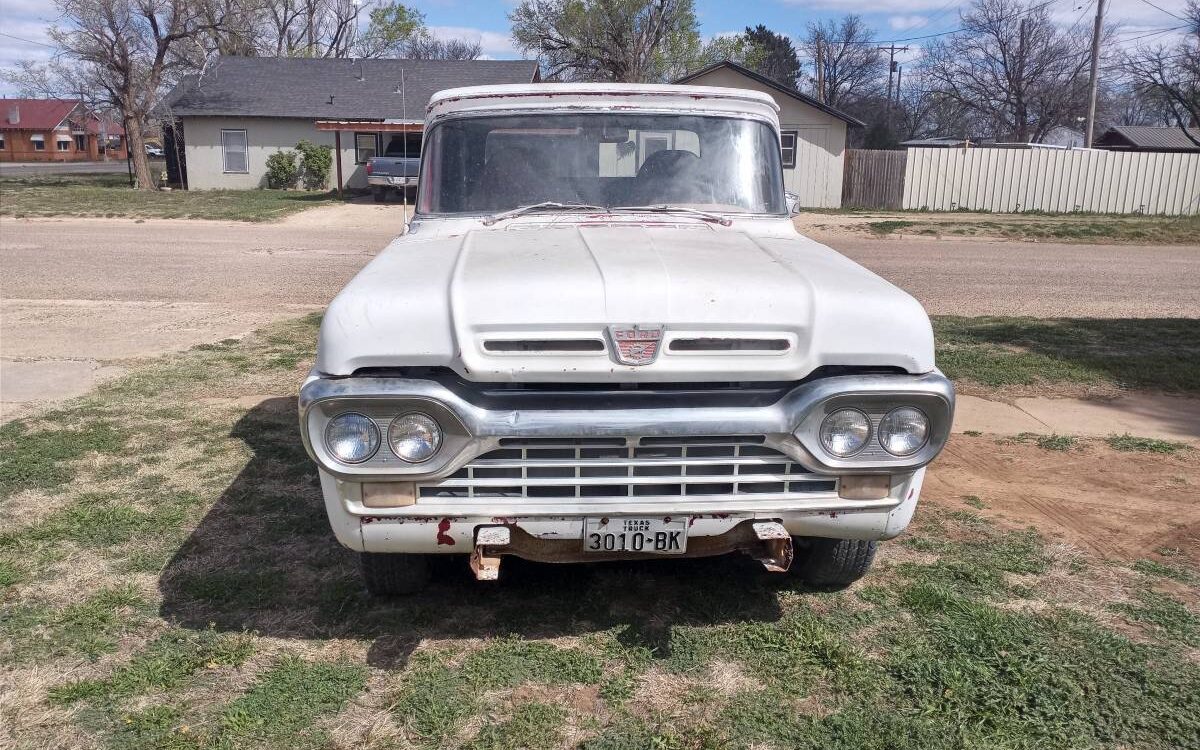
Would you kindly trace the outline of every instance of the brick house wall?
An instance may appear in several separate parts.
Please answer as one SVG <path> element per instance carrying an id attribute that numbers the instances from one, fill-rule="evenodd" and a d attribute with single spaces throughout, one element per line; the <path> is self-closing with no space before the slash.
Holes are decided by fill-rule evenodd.
<path id="1" fill-rule="evenodd" d="M 120 126 L 108 125 L 105 130 L 114 133 L 105 145 L 100 138 L 100 122 L 97 116 L 89 112 L 76 100 L 28 100 L 0 99 L 0 146 L 0 162 L 65 162 L 69 161 L 122 160 L 127 159 L 126 140 Z"/>

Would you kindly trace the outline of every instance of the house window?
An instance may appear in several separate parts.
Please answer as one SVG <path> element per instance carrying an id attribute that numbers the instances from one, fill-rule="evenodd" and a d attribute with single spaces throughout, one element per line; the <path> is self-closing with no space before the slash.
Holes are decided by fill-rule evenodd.
<path id="1" fill-rule="evenodd" d="M 60 135 L 57 139 L 57 145 L 58 151 L 62 152 L 69 151 L 71 146 L 71 139 Z"/>
<path id="2" fill-rule="evenodd" d="M 782 166 L 785 168 L 795 168 L 796 164 L 796 156 L 798 132 L 793 130 L 791 131 L 781 131 L 780 137 L 781 141 Z"/>
<path id="3" fill-rule="evenodd" d="M 45 145 L 44 136 L 41 134 L 34 134 L 29 137 L 35 151 L 45 151 Z"/>
<path id="4" fill-rule="evenodd" d="M 3 134 L 0 134 L 0 150 L 4 150 L 5 148 L 5 140 Z"/>
<path id="5" fill-rule="evenodd" d="M 355 133 L 355 160 L 356 164 L 362 164 L 366 163 L 368 159 L 377 155 L 378 147 L 378 140 L 376 134 L 372 133 Z"/>
<path id="6" fill-rule="evenodd" d="M 74 135 L 74 139 L 76 150 L 82 152 L 87 150 L 86 145 L 86 136 L 81 134 Z"/>
<path id="7" fill-rule="evenodd" d="M 246 130 L 221 130 L 221 142 L 223 157 L 223 172 L 228 173 L 248 173 L 248 139 Z"/>

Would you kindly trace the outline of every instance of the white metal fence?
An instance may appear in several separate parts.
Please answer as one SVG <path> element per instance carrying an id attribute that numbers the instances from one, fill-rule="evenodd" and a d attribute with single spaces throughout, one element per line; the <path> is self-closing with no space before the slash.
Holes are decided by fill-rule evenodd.
<path id="1" fill-rule="evenodd" d="M 1144 213 L 1172 215 L 1200 213 L 1200 154 L 1034 149 L 974 148 L 909 148 L 905 176 L 902 208 L 947 211 L 962 209 L 1001 212 L 1037 211 L 1056 212 Z"/>

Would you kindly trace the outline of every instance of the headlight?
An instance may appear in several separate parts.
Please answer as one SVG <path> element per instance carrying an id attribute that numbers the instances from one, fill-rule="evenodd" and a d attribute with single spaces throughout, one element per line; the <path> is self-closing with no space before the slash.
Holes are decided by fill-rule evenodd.
<path id="1" fill-rule="evenodd" d="M 367 460 L 373 456 L 379 447 L 380 439 L 379 431 L 373 421 L 359 413 L 348 412 L 331 419 L 325 430 L 325 444 L 328 451 L 339 461 L 349 464 L 356 464 Z"/>
<path id="2" fill-rule="evenodd" d="M 925 445 L 929 431 L 929 420 L 923 412 L 913 407 L 899 407 L 889 412 L 879 423 L 879 443 L 890 453 L 897 456 L 908 456 L 914 454 Z"/>
<path id="3" fill-rule="evenodd" d="M 427 415 L 419 413 L 409 413 L 393 419 L 388 431 L 389 446 L 394 454 L 402 460 L 411 463 L 420 463 L 432 458 L 439 450 L 442 439 L 442 432 L 436 421 Z"/>
<path id="4" fill-rule="evenodd" d="M 847 457 L 859 452 L 867 442 L 870 435 L 870 422 L 865 414 L 855 409 L 842 409 L 829 414 L 823 421 L 820 430 L 820 440 L 825 450 L 838 457 Z"/>

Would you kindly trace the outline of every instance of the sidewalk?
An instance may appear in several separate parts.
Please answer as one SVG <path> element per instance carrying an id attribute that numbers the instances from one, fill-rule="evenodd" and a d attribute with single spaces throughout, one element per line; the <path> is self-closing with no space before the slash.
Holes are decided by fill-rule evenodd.
<path id="1" fill-rule="evenodd" d="M 1110 400 L 1054 399 L 1041 397 L 1016 399 L 1010 403 L 990 400 L 974 396 L 958 396 L 953 431 L 960 433 L 970 431 L 992 434 L 1015 435 L 1022 433 L 1057 434 L 1087 437 L 1104 437 L 1128 433 L 1135 436 L 1185 442 L 1200 447 L 1200 399 L 1156 394 L 1133 393 Z"/>

